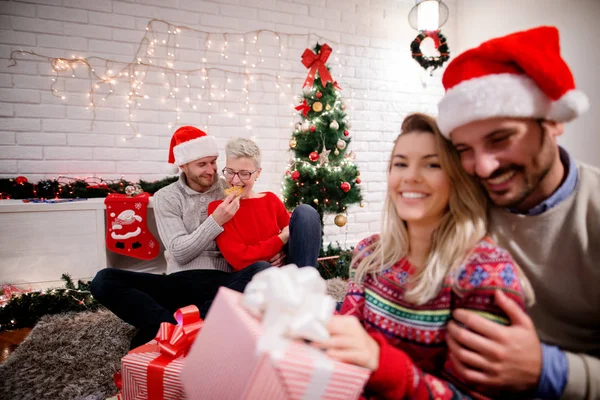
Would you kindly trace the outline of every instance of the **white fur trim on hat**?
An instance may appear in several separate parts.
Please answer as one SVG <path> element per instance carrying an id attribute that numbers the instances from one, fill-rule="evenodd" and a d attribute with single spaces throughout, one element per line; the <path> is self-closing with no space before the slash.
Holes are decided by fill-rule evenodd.
<path id="1" fill-rule="evenodd" d="M 479 120 L 496 117 L 527 117 L 540 118 L 548 115 L 552 102 L 528 76 L 509 73 L 482 76 L 464 81 L 448 90 L 438 105 L 438 125 L 443 135 L 448 138 L 453 130 L 460 126 Z"/>
<path id="2" fill-rule="evenodd" d="M 180 166 L 199 159 L 212 156 L 217 157 L 219 153 L 216 139 L 212 136 L 207 135 L 184 142 L 174 146 L 173 153 L 175 160 L 174 166 Z"/>
<path id="3" fill-rule="evenodd" d="M 573 120 L 587 111 L 589 107 L 588 97 L 584 93 L 574 89 L 569 91 L 558 100 L 553 101 L 546 96 L 532 79 L 525 75 L 505 73 L 484 76 L 465 81 L 449 89 L 439 104 L 438 124 L 441 132 L 446 138 L 456 128 L 474 121 L 497 117 L 510 117 L 541 118 L 558 122 L 567 122 Z"/>

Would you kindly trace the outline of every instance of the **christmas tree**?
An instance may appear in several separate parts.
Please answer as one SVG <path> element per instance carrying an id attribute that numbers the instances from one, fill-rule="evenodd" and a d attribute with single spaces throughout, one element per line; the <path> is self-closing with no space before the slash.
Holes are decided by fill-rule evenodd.
<path id="1" fill-rule="evenodd" d="M 317 44 L 313 50 L 306 49 L 302 57 L 302 62 L 309 70 L 297 108 L 301 119 L 296 125 L 289 143 L 290 149 L 293 154 L 283 184 L 284 203 L 290 211 L 300 204 L 309 204 L 318 211 L 322 225 L 325 214 L 337 214 L 334 221 L 337 226 L 342 227 L 347 223 L 347 207 L 353 204 L 361 204 L 360 173 L 353 161 L 354 157 L 348 148 L 351 141 L 351 125 L 347 118 L 345 105 L 339 94 L 341 88 L 333 79 L 325 62 L 333 50 L 326 44 L 322 45 Z M 335 275 L 346 277 L 348 265 L 336 265 Z M 348 263 L 347 254 L 340 254 L 339 260 Z M 322 255 L 330 256 L 332 252 L 331 248 L 322 251 Z M 325 278 L 330 278 L 330 272 L 320 271 Z"/>

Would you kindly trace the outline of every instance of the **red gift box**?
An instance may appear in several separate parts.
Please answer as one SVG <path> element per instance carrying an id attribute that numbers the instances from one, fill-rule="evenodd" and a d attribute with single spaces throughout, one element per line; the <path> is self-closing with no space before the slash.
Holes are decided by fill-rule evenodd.
<path id="1" fill-rule="evenodd" d="M 241 305 L 242 294 L 225 288 L 221 288 L 212 306 L 201 333 L 184 362 L 182 379 L 186 394 L 190 399 L 247 400 L 311 399 L 344 400 L 359 398 L 363 388 L 370 375 L 369 370 L 330 359 L 321 351 L 303 342 L 283 339 L 278 349 L 263 352 L 257 351 L 263 331 L 260 321 L 247 312 Z"/>
<path id="2" fill-rule="evenodd" d="M 180 309 L 174 314 L 178 324 L 162 323 L 155 340 L 132 350 L 122 359 L 122 392 L 123 400 L 173 400 L 185 398 L 180 378 L 183 367 L 183 361 L 203 324 L 197 307 L 192 305 Z"/>

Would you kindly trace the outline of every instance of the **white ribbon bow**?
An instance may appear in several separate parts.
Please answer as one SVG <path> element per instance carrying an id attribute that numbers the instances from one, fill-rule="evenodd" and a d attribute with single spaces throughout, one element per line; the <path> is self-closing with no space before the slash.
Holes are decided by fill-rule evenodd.
<path id="1" fill-rule="evenodd" d="M 294 263 L 280 268 L 269 268 L 255 275 L 244 291 L 243 306 L 253 315 L 262 319 L 264 333 L 262 343 L 272 348 L 268 343 L 277 342 L 284 338 L 295 339 L 304 339 L 320 342 L 328 340 L 330 336 L 326 327 L 335 309 L 336 304 L 334 300 L 326 294 L 327 287 L 326 283 L 315 268 L 310 267 L 298 268 Z"/>

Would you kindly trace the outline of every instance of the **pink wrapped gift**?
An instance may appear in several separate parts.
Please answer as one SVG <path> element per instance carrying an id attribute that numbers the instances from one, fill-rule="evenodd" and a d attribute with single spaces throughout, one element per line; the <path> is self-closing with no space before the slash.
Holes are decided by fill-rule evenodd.
<path id="1" fill-rule="evenodd" d="M 302 399 L 319 399 L 338 400 L 357 399 L 370 375 L 369 370 L 330 359 L 321 351 L 299 340 L 292 340 L 272 334 L 273 330 L 265 325 L 265 319 L 281 321 L 288 317 L 269 317 L 267 311 L 263 317 L 263 324 L 242 305 L 243 294 L 221 287 L 211 308 L 202 330 L 184 363 L 182 379 L 186 395 L 191 399 L 247 400 Z M 307 332 L 308 318 L 296 315 L 292 325 L 300 331 Z M 280 333 L 287 330 L 279 324 Z M 289 292 L 284 284 L 281 292 Z M 327 314 L 333 314 L 331 309 Z"/>
<path id="2" fill-rule="evenodd" d="M 169 323 L 162 323 L 155 340 L 132 350 L 122 359 L 122 394 L 123 400 L 171 400 L 184 399 L 185 397 L 180 378 L 184 359 L 202 326 L 202 321 L 197 307 L 192 305 L 179 309 L 175 314 L 178 325 L 173 325 Z"/>

